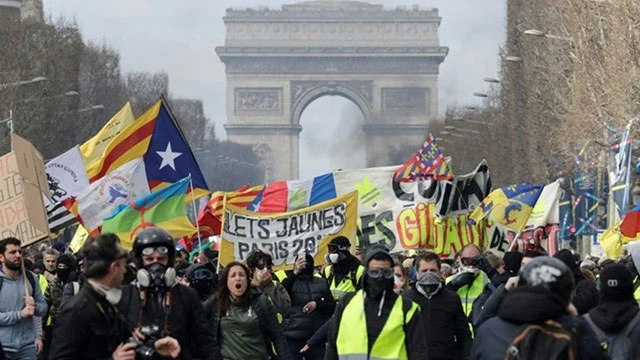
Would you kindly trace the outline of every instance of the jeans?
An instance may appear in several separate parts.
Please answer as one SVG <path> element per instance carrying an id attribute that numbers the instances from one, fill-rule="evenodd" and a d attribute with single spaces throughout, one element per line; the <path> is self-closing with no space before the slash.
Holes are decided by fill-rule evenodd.
<path id="1" fill-rule="evenodd" d="M 12 352 L 4 351 L 4 358 L 7 360 L 32 360 L 36 359 L 36 351 L 35 344 L 31 344 L 23 347 L 17 352 Z"/>
<path id="2" fill-rule="evenodd" d="M 309 349 L 306 353 L 300 353 L 300 349 L 306 345 L 306 341 L 298 341 L 290 339 L 286 339 L 292 359 L 299 360 L 323 360 L 325 353 L 325 345 L 321 344 Z"/>

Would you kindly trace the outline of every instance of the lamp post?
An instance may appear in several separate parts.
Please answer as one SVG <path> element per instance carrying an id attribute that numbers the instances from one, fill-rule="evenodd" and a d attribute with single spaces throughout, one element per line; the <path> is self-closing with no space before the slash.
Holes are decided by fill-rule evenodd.
<path id="1" fill-rule="evenodd" d="M 80 113 L 104 109 L 104 105 L 100 104 L 96 105 L 93 105 L 89 107 L 76 110 L 76 112 Z"/>
<path id="2" fill-rule="evenodd" d="M 45 77 L 43 76 L 40 76 L 36 77 L 32 78 L 34 79 L 28 80 L 20 81 L 9 83 L 0 84 L 0 90 L 6 89 L 8 88 L 20 86 L 30 84 L 43 82 L 49 80 Z"/>
<path id="3" fill-rule="evenodd" d="M 528 29 L 530 30 L 525 30 L 524 33 L 526 35 L 538 37 L 542 37 L 560 40 L 563 40 L 573 42 L 573 38 L 554 35 L 546 33 L 540 30 L 534 29 Z"/>

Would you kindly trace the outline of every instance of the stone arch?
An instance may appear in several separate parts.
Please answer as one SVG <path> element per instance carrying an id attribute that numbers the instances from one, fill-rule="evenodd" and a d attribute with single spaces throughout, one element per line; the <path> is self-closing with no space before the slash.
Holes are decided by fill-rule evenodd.
<path id="1" fill-rule="evenodd" d="M 292 84 L 292 94 L 294 94 L 292 103 L 291 120 L 292 125 L 300 125 L 300 119 L 305 110 L 314 100 L 327 95 L 335 95 L 344 97 L 351 101 L 360 109 L 364 116 L 365 124 L 370 122 L 371 117 L 372 107 L 370 96 L 370 86 L 362 85 L 359 89 L 348 83 L 340 82 L 318 82 L 306 88 L 299 84 Z M 295 93 L 299 91 L 297 98 Z"/>

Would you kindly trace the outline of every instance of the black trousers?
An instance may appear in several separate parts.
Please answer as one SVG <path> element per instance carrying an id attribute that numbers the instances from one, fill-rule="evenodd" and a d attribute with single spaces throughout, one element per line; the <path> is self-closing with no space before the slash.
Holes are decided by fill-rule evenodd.
<path id="1" fill-rule="evenodd" d="M 307 341 L 298 340 L 286 339 L 292 359 L 299 360 L 323 360 L 325 353 L 325 344 L 315 346 L 314 348 L 310 348 L 306 353 L 300 353 L 300 349 L 304 347 Z"/>

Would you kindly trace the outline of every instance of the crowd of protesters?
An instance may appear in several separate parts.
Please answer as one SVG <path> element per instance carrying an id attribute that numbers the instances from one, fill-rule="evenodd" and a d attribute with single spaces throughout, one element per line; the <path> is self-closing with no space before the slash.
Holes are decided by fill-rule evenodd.
<path id="1" fill-rule="evenodd" d="M 391 254 L 385 246 L 375 245 L 367 249 L 354 249 L 350 238 L 336 237 L 328 244 L 325 262 L 317 264 L 309 251 L 297 255 L 292 270 L 274 272 L 272 254 L 254 249 L 245 262 L 232 262 L 218 272 L 218 252 L 210 249 L 194 255 L 177 250 L 171 236 L 161 228 L 147 228 L 136 236 L 131 253 L 124 250 L 115 234 L 102 234 L 88 239 L 82 250 L 72 255 L 63 243 L 43 244 L 37 249 L 21 249 L 19 240 L 9 237 L 0 241 L 0 340 L 4 359 L 226 359 L 230 360 L 267 359 L 429 359 L 640 359 L 640 311 L 640 244 L 630 244 L 628 256 L 617 260 L 593 258 L 582 259 L 567 249 L 554 254 L 509 252 L 499 255 L 470 244 L 449 259 L 442 259 L 433 252 L 421 250 L 410 254 Z"/>

